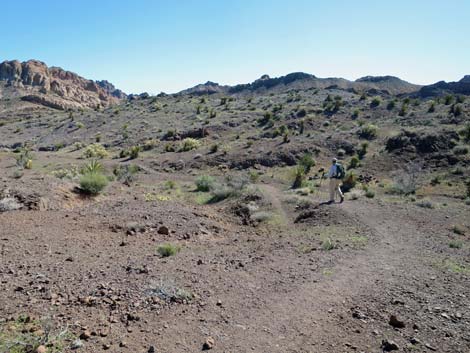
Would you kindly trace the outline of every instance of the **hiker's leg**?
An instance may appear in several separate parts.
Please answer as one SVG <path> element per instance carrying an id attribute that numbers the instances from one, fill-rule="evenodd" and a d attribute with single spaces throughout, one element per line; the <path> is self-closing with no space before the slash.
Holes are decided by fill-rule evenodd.
<path id="1" fill-rule="evenodd" d="M 340 198 L 344 198 L 344 196 L 341 190 L 341 182 L 342 181 L 338 180 L 337 187 L 337 192 Z"/>
<path id="2" fill-rule="evenodd" d="M 334 203 L 335 194 L 336 190 L 336 180 L 332 178 L 330 178 L 329 183 L 329 201 L 333 201 Z"/>

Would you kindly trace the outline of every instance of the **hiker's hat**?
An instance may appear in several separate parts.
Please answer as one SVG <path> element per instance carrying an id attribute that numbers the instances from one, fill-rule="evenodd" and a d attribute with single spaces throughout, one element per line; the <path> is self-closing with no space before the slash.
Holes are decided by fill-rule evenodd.
<path id="1" fill-rule="evenodd" d="M 336 163 L 337 162 L 337 158 L 333 158 L 332 161 L 332 162 Z"/>

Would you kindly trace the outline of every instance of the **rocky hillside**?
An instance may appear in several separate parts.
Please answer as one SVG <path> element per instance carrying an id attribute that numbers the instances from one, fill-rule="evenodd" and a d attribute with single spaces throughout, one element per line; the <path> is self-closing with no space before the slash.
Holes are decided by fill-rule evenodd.
<path id="1" fill-rule="evenodd" d="M 295 72 L 280 77 L 272 78 L 267 75 L 263 75 L 258 79 L 251 83 L 232 86 L 223 86 L 210 81 L 204 84 L 200 84 L 180 92 L 180 94 L 192 94 L 199 95 L 219 93 L 232 94 L 244 94 L 261 93 L 267 91 L 274 93 L 278 93 L 290 90 L 327 89 L 337 89 L 368 92 L 372 94 L 384 94 L 388 95 L 405 94 L 416 92 L 422 87 L 391 76 L 366 76 L 355 81 L 351 81 L 341 78 L 319 78 L 311 74 L 300 72 Z"/>
<path id="2" fill-rule="evenodd" d="M 0 96 L 5 97 L 18 97 L 25 101 L 36 103 L 58 109 L 64 110 L 70 108 L 80 108 L 87 107 L 91 108 L 104 107 L 117 103 L 127 97 L 123 92 L 115 88 L 112 84 L 107 81 L 95 81 L 86 79 L 72 72 L 64 70 L 58 67 L 48 67 L 45 63 L 35 60 L 31 60 L 24 62 L 13 60 L 0 63 Z"/>

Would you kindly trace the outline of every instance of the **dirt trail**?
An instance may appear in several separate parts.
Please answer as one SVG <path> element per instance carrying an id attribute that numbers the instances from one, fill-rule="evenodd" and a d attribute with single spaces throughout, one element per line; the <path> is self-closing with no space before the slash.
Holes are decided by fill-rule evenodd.
<path id="1" fill-rule="evenodd" d="M 423 271 L 421 239 L 424 235 L 412 221 L 408 220 L 405 213 L 391 213 L 392 209 L 375 202 L 357 202 L 332 205 L 327 207 L 344 209 L 350 216 L 371 229 L 373 237 L 363 251 L 345 255 L 339 259 L 326 276 L 319 274 L 317 279 L 292 286 L 288 292 L 279 292 L 263 293 L 263 305 L 257 310 L 252 309 L 249 316 L 262 327 L 254 328 L 257 346 L 254 351 L 273 352 L 341 352 L 349 347 L 356 347 L 363 351 L 378 351 L 382 340 L 393 335 L 393 329 L 388 324 L 389 313 L 387 309 L 395 289 L 410 281 L 420 278 L 425 281 L 434 275 L 433 270 Z M 279 199 L 280 192 L 272 186 L 264 186 L 263 189 L 274 207 L 288 220 L 288 215 Z M 378 318 L 382 322 L 372 323 L 376 319 L 353 318 L 353 308 L 357 307 L 367 311 L 367 306 L 371 306 L 372 311 L 383 311 Z M 239 336 L 233 332 L 232 341 L 243 340 L 247 333 L 242 331 Z M 373 328 L 381 328 L 385 333 L 372 335 Z"/>

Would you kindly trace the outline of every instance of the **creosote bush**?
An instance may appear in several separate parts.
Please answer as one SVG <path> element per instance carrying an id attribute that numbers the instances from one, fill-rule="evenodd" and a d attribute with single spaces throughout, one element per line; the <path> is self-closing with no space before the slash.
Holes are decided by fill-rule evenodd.
<path id="1" fill-rule="evenodd" d="M 201 145 L 200 141 L 196 140 L 198 139 L 190 138 L 185 138 L 182 142 L 180 150 L 183 151 L 188 151 L 199 148 Z"/>
<path id="2" fill-rule="evenodd" d="M 167 257 L 176 255 L 181 249 L 179 246 L 168 243 L 167 244 L 163 244 L 157 247 L 157 251 L 160 256 L 163 257 Z"/>
<path id="3" fill-rule="evenodd" d="M 84 194 L 93 195 L 97 195 L 107 186 L 108 182 L 108 178 L 100 172 L 87 172 L 80 177 L 80 189 Z"/>
<path id="4" fill-rule="evenodd" d="M 103 145 L 96 143 L 95 143 L 86 147 L 84 151 L 83 152 L 83 157 L 86 158 L 100 158 L 100 159 L 108 157 L 109 153 L 108 153 Z"/>
<path id="5" fill-rule="evenodd" d="M 202 192 L 208 192 L 214 187 L 215 181 L 213 177 L 205 175 L 198 177 L 195 182 L 196 186 L 196 190 Z"/>
<path id="6" fill-rule="evenodd" d="M 367 124 L 369 125 L 364 126 L 359 130 L 358 134 L 360 138 L 371 140 L 376 138 L 378 133 L 378 127 L 372 124 Z"/>

